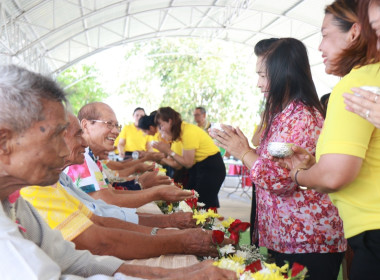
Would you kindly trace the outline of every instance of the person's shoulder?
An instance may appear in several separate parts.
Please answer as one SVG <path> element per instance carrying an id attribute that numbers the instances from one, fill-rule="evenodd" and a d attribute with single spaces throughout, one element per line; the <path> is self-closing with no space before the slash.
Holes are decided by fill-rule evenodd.
<path id="1" fill-rule="evenodd" d="M 380 75 L 380 61 L 379 63 L 375 63 L 366 65 L 360 67 L 354 68 L 346 75 L 345 75 L 341 81 L 356 78 L 370 78 L 374 76 L 379 77 Z"/>

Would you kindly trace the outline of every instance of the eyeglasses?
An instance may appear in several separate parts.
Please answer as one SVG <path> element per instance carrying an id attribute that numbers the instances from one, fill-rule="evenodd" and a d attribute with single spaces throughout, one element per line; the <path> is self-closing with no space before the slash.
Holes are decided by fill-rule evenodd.
<path id="1" fill-rule="evenodd" d="M 96 120 L 90 120 L 88 121 L 94 122 L 98 122 L 106 124 L 108 129 L 112 130 L 115 127 L 120 133 L 122 126 L 117 123 L 115 125 L 114 123 L 110 121 Z"/>

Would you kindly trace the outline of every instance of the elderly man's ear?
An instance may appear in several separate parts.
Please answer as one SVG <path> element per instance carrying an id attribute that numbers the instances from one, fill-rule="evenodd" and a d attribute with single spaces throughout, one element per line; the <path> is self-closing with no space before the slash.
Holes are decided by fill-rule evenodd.
<path id="1" fill-rule="evenodd" d="M 12 135 L 12 131 L 8 129 L 4 128 L 2 129 L 0 129 L 0 156 L 4 162 L 4 160 L 6 156 L 7 158 L 11 151 L 11 145 Z"/>
<path id="2" fill-rule="evenodd" d="M 81 122 L 80 120 L 80 123 L 81 127 L 84 132 L 87 131 L 87 130 L 89 124 L 88 120 L 84 119 L 83 118 Z"/>

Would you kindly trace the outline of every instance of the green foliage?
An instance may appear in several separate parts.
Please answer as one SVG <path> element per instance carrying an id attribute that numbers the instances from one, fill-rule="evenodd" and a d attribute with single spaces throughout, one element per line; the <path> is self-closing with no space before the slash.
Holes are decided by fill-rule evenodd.
<path id="1" fill-rule="evenodd" d="M 57 78 L 58 82 L 62 85 L 69 94 L 69 100 L 73 110 L 73 113 L 76 114 L 82 106 L 88 103 L 96 101 L 102 101 L 109 96 L 103 89 L 97 79 L 98 71 L 94 66 L 81 65 L 72 67 L 61 73 Z"/>
<path id="2" fill-rule="evenodd" d="M 129 98 L 125 101 L 127 105 L 137 101 L 132 96 L 139 99 L 139 105 L 147 107 L 152 106 L 156 109 L 162 106 L 170 106 L 181 113 L 183 119 L 193 123 L 193 111 L 196 106 L 204 106 L 207 111 L 208 117 L 211 122 L 221 122 L 239 126 L 251 137 L 253 129 L 253 124 L 258 122 L 258 113 L 261 97 L 255 86 L 255 70 L 252 64 L 247 63 L 246 57 L 231 56 L 236 50 L 231 45 L 195 39 L 161 39 L 147 42 L 136 43 L 127 50 L 126 59 L 136 72 L 136 64 L 146 65 L 144 70 L 134 79 L 129 79 L 121 88 L 120 93 L 128 94 Z M 148 87 L 153 83 L 160 87 L 161 94 L 153 93 Z"/>

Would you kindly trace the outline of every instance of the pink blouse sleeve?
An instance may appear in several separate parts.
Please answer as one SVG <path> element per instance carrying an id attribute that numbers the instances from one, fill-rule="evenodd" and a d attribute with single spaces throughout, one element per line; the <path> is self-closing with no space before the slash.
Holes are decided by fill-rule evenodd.
<path id="1" fill-rule="evenodd" d="M 297 189 L 297 185 L 293 182 L 289 176 L 289 170 L 282 168 L 277 163 L 268 159 L 269 155 L 267 151 L 267 146 L 269 142 L 281 142 L 294 143 L 294 144 L 304 148 L 309 152 L 314 154 L 317 140 L 322 126 L 323 120 L 319 113 L 313 115 L 302 105 L 296 107 L 293 111 L 288 114 L 284 113 L 279 116 L 279 119 L 275 120 L 272 126 L 269 139 L 265 140 L 259 152 L 260 157 L 253 166 L 251 172 L 252 179 L 258 188 L 260 187 L 272 192 L 285 195 L 293 192 Z"/>

